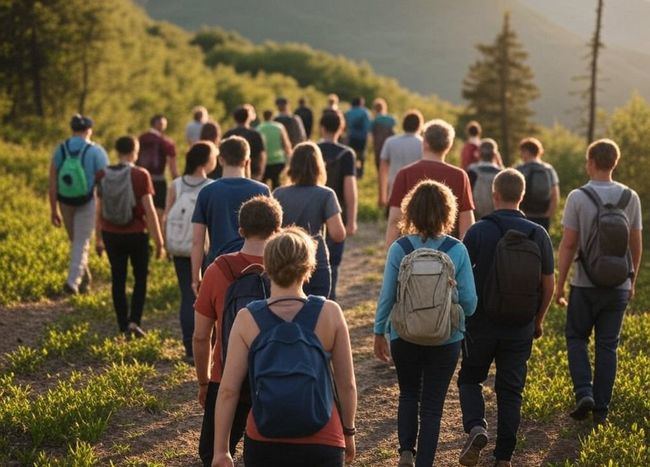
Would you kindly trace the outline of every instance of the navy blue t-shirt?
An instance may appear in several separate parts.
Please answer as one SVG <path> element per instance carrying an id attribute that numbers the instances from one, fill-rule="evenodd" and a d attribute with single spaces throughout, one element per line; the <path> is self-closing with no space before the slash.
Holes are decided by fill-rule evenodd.
<path id="1" fill-rule="evenodd" d="M 222 254 L 239 251 L 243 244 L 243 238 L 239 235 L 238 212 L 243 203 L 258 195 L 270 196 L 270 191 L 267 185 L 245 178 L 221 178 L 203 188 L 199 193 L 192 219 L 193 223 L 202 224 L 207 227 L 210 243 L 210 247 L 206 260 L 211 263 L 216 257 Z"/>
<path id="2" fill-rule="evenodd" d="M 468 251 L 473 268 L 478 300 L 476 312 L 466 323 L 467 330 L 470 337 L 479 335 L 507 339 L 528 339 L 533 337 L 534 331 L 534 321 L 522 327 L 497 324 L 493 323 L 486 315 L 483 310 L 482 300 L 484 285 L 491 271 L 496 251 L 496 246 L 502 235 L 500 230 L 496 223 L 488 220 L 480 220 L 467 231 L 463 241 Z M 534 229 L 532 240 L 536 242 L 539 247 L 542 258 L 541 271 L 543 275 L 550 275 L 554 273 L 554 258 L 553 247 L 549 236 L 545 229 L 526 219 L 522 211 L 510 210 L 497 210 L 492 214 L 498 217 L 505 231 L 513 229 L 528 234 Z"/>

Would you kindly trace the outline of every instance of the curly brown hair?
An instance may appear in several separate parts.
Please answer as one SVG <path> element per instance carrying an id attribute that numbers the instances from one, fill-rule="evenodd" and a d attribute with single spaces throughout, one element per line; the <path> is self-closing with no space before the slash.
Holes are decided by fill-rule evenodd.
<path id="1" fill-rule="evenodd" d="M 316 241 L 302 228 L 295 226 L 290 226 L 273 235 L 266 245 L 264 251 L 264 263 L 266 272 L 272 281 L 282 287 L 288 287 L 299 282 L 305 282 L 309 280 L 316 266 Z"/>
<path id="2" fill-rule="evenodd" d="M 452 232 L 456 221 L 457 211 L 457 201 L 450 188 L 443 184 L 432 180 L 424 180 L 419 183 L 406 195 L 401 204 L 402 218 L 399 225 L 402 234 L 417 234 L 424 240 L 437 237 Z"/>

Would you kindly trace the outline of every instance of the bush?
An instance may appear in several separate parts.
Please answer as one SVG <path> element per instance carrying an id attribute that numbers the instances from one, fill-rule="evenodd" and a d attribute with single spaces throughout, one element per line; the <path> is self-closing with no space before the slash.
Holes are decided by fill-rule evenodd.
<path id="1" fill-rule="evenodd" d="M 650 452 L 644 430 L 632 425 L 630 429 L 624 429 L 611 425 L 606 425 L 593 432 L 581 441 L 581 448 L 579 456 L 574 465 L 581 467 L 599 466 L 618 467 L 646 466 L 650 465 Z"/>

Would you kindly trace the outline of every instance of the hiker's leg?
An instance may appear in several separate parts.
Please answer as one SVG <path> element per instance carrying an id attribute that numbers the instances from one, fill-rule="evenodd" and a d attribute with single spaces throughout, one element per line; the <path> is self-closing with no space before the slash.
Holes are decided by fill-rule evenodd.
<path id="1" fill-rule="evenodd" d="M 329 299 L 336 300 L 336 289 L 338 278 L 338 270 L 341 263 L 344 250 L 345 242 L 334 242 L 328 236 L 327 240 L 327 244 L 329 252 L 329 256 L 331 271 L 331 287 Z"/>
<path id="2" fill-rule="evenodd" d="M 247 403 L 238 402 L 232 424 L 229 445 L 230 453 L 234 456 L 238 444 L 244 436 L 248 415 L 251 409 L 251 405 Z"/>
<path id="3" fill-rule="evenodd" d="M 617 370 L 617 351 L 624 314 L 629 300 L 629 290 L 607 290 L 602 294 L 601 307 L 595 321 L 595 359 L 593 383 L 594 407 L 594 413 L 599 415 L 603 418 L 607 416 L 609 403 L 610 403 Z"/>
<path id="4" fill-rule="evenodd" d="M 200 435 L 198 452 L 204 466 L 205 467 L 210 467 L 212 462 L 214 447 L 214 441 L 215 407 L 219 385 L 218 383 L 213 382 L 209 382 L 207 390 L 202 426 Z"/>
<path id="5" fill-rule="evenodd" d="M 461 341 L 441 346 L 423 346 L 423 369 L 420 411 L 420 427 L 417 446 L 416 467 L 428 467 L 433 465 L 439 437 L 441 420 L 446 396 L 450 382 L 455 371 L 460 353 Z"/>
<path id="6" fill-rule="evenodd" d="M 398 338 L 390 342 L 392 357 L 395 365 L 400 393 L 399 397 L 397 422 L 398 428 L 399 452 L 409 450 L 415 453 L 418 430 L 418 410 L 422 380 L 421 351 L 420 346 L 410 343 Z"/>
<path id="7" fill-rule="evenodd" d="M 179 257 L 175 256 L 173 259 L 176 273 L 181 294 L 181 299 L 179 312 L 179 316 L 182 334 L 182 338 L 185 350 L 187 356 L 192 356 L 192 338 L 194 327 L 194 302 L 196 298 L 191 286 L 191 260 L 187 257 Z"/>
<path id="8" fill-rule="evenodd" d="M 593 397 L 592 378 L 591 366 L 588 353 L 588 343 L 594 324 L 594 305 L 592 296 L 595 289 L 576 287 L 571 287 L 567 311 L 565 334 L 567 345 L 567 352 L 569 368 L 574 388 L 574 393 L 577 401 L 584 397 Z"/>
<path id="9" fill-rule="evenodd" d="M 128 306 L 126 294 L 126 283 L 128 260 L 128 251 L 124 246 L 124 234 L 117 234 L 103 231 L 102 236 L 111 268 L 111 287 L 113 304 L 115 310 L 120 331 L 126 332 L 128 327 Z"/>
<path id="10" fill-rule="evenodd" d="M 509 461 L 515 449 L 520 418 L 522 398 L 527 372 L 527 362 L 530 357 L 532 346 L 532 339 L 514 340 L 501 339 L 498 344 L 495 357 L 496 367 L 495 389 L 497 397 L 497 438 L 494 453 L 496 459 Z"/>
<path id="11" fill-rule="evenodd" d="M 487 429 L 487 422 L 485 418 L 485 403 L 482 390 L 495 354 L 497 339 L 466 334 L 462 349 L 462 360 L 458 378 L 459 396 L 462 413 L 464 431 L 469 434 L 472 428 L 476 426 L 481 426 Z"/>
<path id="12" fill-rule="evenodd" d="M 140 325 L 146 296 L 149 259 L 149 235 L 144 233 L 133 234 L 131 245 L 131 260 L 134 277 L 134 284 L 131 302 L 131 311 L 129 321 Z"/>
<path id="13" fill-rule="evenodd" d="M 95 201 L 94 198 L 82 206 L 69 206 L 64 204 L 60 204 L 63 219 L 67 234 L 71 242 L 70 262 L 66 282 L 72 289 L 77 290 L 87 268 L 89 243 L 95 223 Z"/>

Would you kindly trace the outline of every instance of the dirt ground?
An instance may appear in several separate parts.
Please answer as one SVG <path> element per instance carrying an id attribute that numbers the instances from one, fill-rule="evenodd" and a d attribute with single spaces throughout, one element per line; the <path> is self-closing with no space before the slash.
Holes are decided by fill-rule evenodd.
<path id="1" fill-rule="evenodd" d="M 394 466 L 397 462 L 396 422 L 398 391 L 394 368 L 375 360 L 372 350 L 372 326 L 375 304 L 379 293 L 384 261 L 383 226 L 374 224 L 360 225 L 359 235 L 348 240 L 340 274 L 339 299 L 348 319 L 352 341 L 358 390 L 357 437 L 357 457 L 354 466 Z M 187 466 L 200 465 L 196 453 L 203 412 L 195 399 L 196 391 L 192 368 L 175 368 L 174 362 L 163 362 L 156 365 L 160 375 L 147 386 L 160 400 L 160 408 L 152 413 L 139 409 L 125 409 L 114 415 L 104 436 L 95 446 L 103 466 L 111 461 L 118 465 L 152 465 Z M 570 429 L 562 417 L 554 422 L 545 424 L 523 419 L 520 431 L 520 442 L 512 464 L 517 466 L 539 466 L 573 457 L 576 449 L 575 437 L 565 438 L 561 435 Z M 45 303 L 0 310 L 0 355 L 22 344 L 29 345 L 37 342 L 47 324 L 63 314 L 72 312 L 71 308 L 57 302 Z M 446 466 L 458 465 L 457 459 L 464 440 L 455 376 L 447 397 L 435 465 Z M 495 398 L 490 379 L 485 389 L 491 440 L 483 455 L 480 465 L 489 465 L 496 424 Z M 177 316 L 169 315 L 148 322 L 148 328 L 157 327 L 178 335 Z"/>

